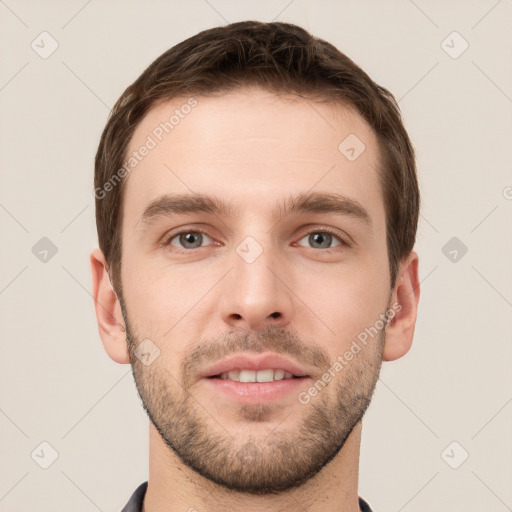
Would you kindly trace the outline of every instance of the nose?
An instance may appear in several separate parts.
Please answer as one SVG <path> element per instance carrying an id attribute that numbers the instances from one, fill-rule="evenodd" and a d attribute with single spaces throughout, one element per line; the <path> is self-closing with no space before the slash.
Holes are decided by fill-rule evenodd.
<path id="1" fill-rule="evenodd" d="M 280 261 L 278 255 L 266 249 L 253 261 L 245 258 L 242 252 L 234 254 L 231 260 L 232 268 L 223 283 L 221 301 L 221 313 L 224 321 L 230 328 L 241 329 L 260 330 L 270 326 L 275 327 L 283 327 L 291 322 L 293 311 L 293 296 L 291 278 L 284 261 Z"/>

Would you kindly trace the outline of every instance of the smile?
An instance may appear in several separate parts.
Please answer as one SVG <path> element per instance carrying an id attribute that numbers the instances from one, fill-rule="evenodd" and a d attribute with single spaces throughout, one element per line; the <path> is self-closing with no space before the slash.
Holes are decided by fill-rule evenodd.
<path id="1" fill-rule="evenodd" d="M 226 379 L 234 381 L 247 383 L 280 381 L 279 380 L 296 378 L 292 373 L 281 369 L 265 369 L 256 371 L 248 369 L 242 369 L 240 370 L 232 370 L 228 372 L 223 372 L 218 375 L 213 376 L 210 378 L 215 378 Z"/>

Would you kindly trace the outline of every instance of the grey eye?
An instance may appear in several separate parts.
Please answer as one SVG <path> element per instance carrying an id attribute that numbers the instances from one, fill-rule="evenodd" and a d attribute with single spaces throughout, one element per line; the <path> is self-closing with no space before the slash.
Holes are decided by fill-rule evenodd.
<path id="1" fill-rule="evenodd" d="M 309 234 L 302 238 L 301 241 L 307 238 L 308 243 L 314 248 L 327 249 L 333 247 L 337 245 L 341 245 L 341 240 L 336 236 L 326 232 L 318 231 Z M 336 245 L 331 245 L 336 239 L 339 241 Z"/>
<path id="2" fill-rule="evenodd" d="M 205 240 L 205 238 L 211 240 L 206 234 L 196 231 L 188 231 L 186 232 L 178 233 L 170 239 L 169 244 L 175 246 L 185 249 L 195 249 L 203 246 L 202 244 Z M 175 239 L 179 243 L 174 243 Z"/>

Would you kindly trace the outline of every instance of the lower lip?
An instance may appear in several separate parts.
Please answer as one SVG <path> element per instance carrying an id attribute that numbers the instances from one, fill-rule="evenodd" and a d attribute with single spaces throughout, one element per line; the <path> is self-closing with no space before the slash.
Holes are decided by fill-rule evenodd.
<path id="1" fill-rule="evenodd" d="M 238 402 L 246 404 L 274 401 L 293 393 L 297 393 L 299 389 L 305 386 L 311 380 L 307 377 L 300 377 L 298 378 L 286 379 L 264 383 L 240 382 L 228 379 L 212 378 L 206 378 L 202 379 L 216 392 L 221 392 Z"/>

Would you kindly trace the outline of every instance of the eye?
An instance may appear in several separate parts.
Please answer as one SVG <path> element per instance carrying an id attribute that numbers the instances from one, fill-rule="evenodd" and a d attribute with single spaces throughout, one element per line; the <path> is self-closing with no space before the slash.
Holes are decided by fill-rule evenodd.
<path id="1" fill-rule="evenodd" d="M 298 243 L 302 246 L 301 241 L 307 239 L 307 241 L 313 248 L 320 249 L 329 249 L 340 246 L 348 246 L 348 244 L 340 237 L 336 235 L 329 230 L 323 229 L 321 230 L 313 231 L 301 239 Z M 334 245 L 331 244 L 336 241 L 339 242 Z"/>
<path id="2" fill-rule="evenodd" d="M 211 244 L 212 239 L 205 233 L 201 231 L 194 230 L 187 230 L 177 233 L 173 234 L 165 243 L 165 245 L 171 245 L 185 250 L 196 249 L 204 246 L 201 244 L 207 239 Z"/>
<path id="3" fill-rule="evenodd" d="M 212 243 L 213 239 L 204 232 L 196 229 L 197 230 L 184 230 L 173 234 L 164 241 L 164 245 L 176 247 L 186 252 L 195 249 L 206 247 Z M 323 228 L 311 232 L 298 241 L 298 245 L 305 246 L 301 242 L 305 239 L 313 249 L 320 249 L 329 250 L 338 247 L 349 247 L 350 245 L 342 238 L 327 228 Z"/>

